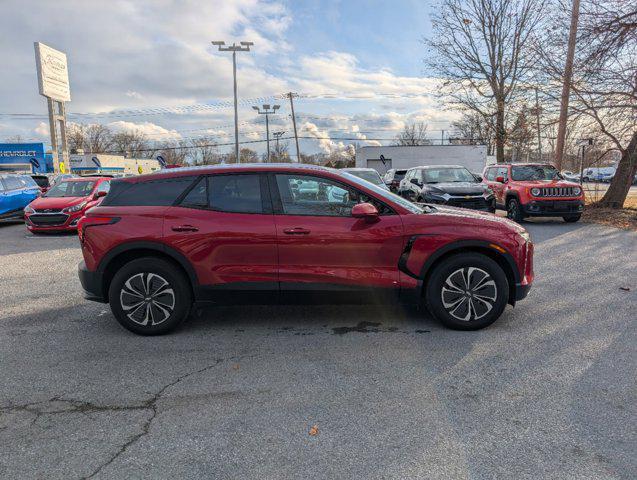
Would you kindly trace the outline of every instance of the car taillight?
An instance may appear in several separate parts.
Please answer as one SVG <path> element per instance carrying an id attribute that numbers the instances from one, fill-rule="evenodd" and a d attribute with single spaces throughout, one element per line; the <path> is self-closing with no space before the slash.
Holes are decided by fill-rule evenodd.
<path id="1" fill-rule="evenodd" d="M 108 225 L 116 223 L 120 220 L 120 217 L 104 216 L 83 216 L 79 221 L 77 225 L 78 229 L 78 236 L 81 242 L 83 241 L 85 229 L 93 226 Z"/>

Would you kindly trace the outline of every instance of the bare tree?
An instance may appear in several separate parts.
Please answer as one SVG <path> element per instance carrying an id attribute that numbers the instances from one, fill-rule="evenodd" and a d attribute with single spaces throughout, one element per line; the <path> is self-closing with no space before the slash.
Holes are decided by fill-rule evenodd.
<path id="1" fill-rule="evenodd" d="M 186 142 L 182 140 L 183 141 L 166 141 L 156 145 L 156 149 L 155 153 L 163 157 L 167 164 L 172 165 L 181 165 L 185 164 L 188 153 L 188 146 Z"/>
<path id="2" fill-rule="evenodd" d="M 124 155 L 134 158 L 142 158 L 152 154 L 149 143 L 145 135 L 138 131 L 122 131 L 112 135 L 111 140 L 111 152 Z"/>
<path id="3" fill-rule="evenodd" d="M 6 138 L 6 142 L 9 143 L 21 143 L 23 142 L 23 138 L 21 135 L 17 134 Z"/>
<path id="4" fill-rule="evenodd" d="M 273 150 L 272 148 L 271 157 L 271 161 L 274 162 L 288 163 L 292 161 L 291 160 L 289 154 L 289 143 L 286 141 L 279 141 L 275 143 Z"/>
<path id="5" fill-rule="evenodd" d="M 432 55 L 425 60 L 431 68 L 445 79 L 444 87 L 452 105 L 481 115 L 494 131 L 497 162 L 504 162 L 504 151 L 507 134 L 507 117 L 511 105 L 527 89 L 519 87 L 530 75 L 534 62 L 534 57 L 530 42 L 532 34 L 540 20 L 546 0 L 442 0 L 433 17 L 433 38 L 425 43 L 433 49 Z"/>
<path id="6" fill-rule="evenodd" d="M 83 150 L 87 153 L 103 153 L 109 151 L 112 146 L 112 142 L 113 132 L 107 127 L 100 124 L 69 124 L 67 131 L 67 140 L 71 151 Z"/>
<path id="7" fill-rule="evenodd" d="M 483 116 L 474 112 L 465 112 L 460 120 L 453 122 L 451 126 L 454 132 L 449 141 L 453 144 L 478 145 L 487 145 L 487 155 L 493 155 L 494 137 L 494 133 L 491 122 L 485 120 Z"/>
<path id="8" fill-rule="evenodd" d="M 189 151 L 188 155 L 191 161 L 196 165 L 201 165 L 216 164 L 221 162 L 221 157 L 217 150 L 216 142 L 210 138 L 205 136 L 196 138 L 190 140 L 189 145 Z"/>
<path id="9" fill-rule="evenodd" d="M 600 134 L 598 148 L 604 152 L 616 148 L 621 154 L 616 173 L 608 190 L 600 201 L 599 205 L 615 208 L 622 208 L 637 168 L 637 5 L 623 0 L 586 1 L 581 10 L 574 73 L 571 86 L 572 97 L 571 108 L 572 115 L 586 125 L 589 131 Z M 554 52 L 564 51 L 566 33 L 557 26 L 549 28 L 539 47 L 542 71 L 548 80 L 559 81 L 561 77 L 563 59 Z M 567 7 L 559 2 L 555 14 L 558 19 L 567 15 Z"/>
<path id="10" fill-rule="evenodd" d="M 419 123 L 406 124 L 403 129 L 395 138 L 394 145 L 406 146 L 431 145 L 431 141 L 426 138 L 428 126 L 422 122 L 417 122 Z"/>

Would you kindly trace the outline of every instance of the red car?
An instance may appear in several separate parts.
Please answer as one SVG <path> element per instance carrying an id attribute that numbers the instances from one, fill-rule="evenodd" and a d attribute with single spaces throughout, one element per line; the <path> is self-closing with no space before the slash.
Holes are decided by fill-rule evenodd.
<path id="1" fill-rule="evenodd" d="M 581 217 L 584 207 L 584 194 L 580 184 L 564 180 L 557 169 L 549 164 L 539 164 L 525 163 L 523 164 L 500 164 L 487 167 L 483 174 L 483 180 L 494 192 L 496 199 L 496 207 L 507 210 L 507 217 L 519 223 L 526 217 L 537 216 L 553 216 L 562 217 L 567 222 L 577 222 Z"/>
<path id="2" fill-rule="evenodd" d="M 71 231 L 77 229 L 78 222 L 88 209 L 98 204 L 109 191 L 111 178 L 95 177 L 75 177 L 56 183 L 45 194 L 31 202 L 24 210 L 25 222 L 28 230 L 36 234 L 41 232 L 60 231 Z"/>
<path id="3" fill-rule="evenodd" d="M 347 173 L 315 166 L 261 164 L 187 168 L 112 181 L 110 194 L 80 220 L 79 233 L 84 259 L 79 266 L 79 277 L 88 299 L 110 304 L 114 316 L 127 329 L 144 335 L 162 334 L 174 328 L 188 316 L 193 302 L 235 303 L 294 302 L 351 303 L 395 301 L 419 304 L 424 300 L 432 314 L 448 327 L 467 330 L 479 329 L 495 322 L 506 306 L 526 297 L 533 280 L 533 246 L 525 229 L 510 221 L 490 214 L 440 206 L 418 206 L 386 190 Z"/>

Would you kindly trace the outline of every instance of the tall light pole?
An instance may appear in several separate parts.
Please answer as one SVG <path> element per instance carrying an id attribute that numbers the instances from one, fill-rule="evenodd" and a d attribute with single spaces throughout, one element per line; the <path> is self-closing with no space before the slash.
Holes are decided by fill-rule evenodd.
<path id="1" fill-rule="evenodd" d="M 240 163 L 240 156 L 238 134 L 238 109 L 237 88 L 236 65 L 236 52 L 250 51 L 250 47 L 254 45 L 253 42 L 249 42 L 241 41 L 239 45 L 235 43 L 226 47 L 224 41 L 212 41 L 212 45 L 218 46 L 218 50 L 222 52 L 228 51 L 232 51 L 233 65 L 234 100 L 234 110 L 235 132 L 235 148 L 236 162 Z"/>
<path id="2" fill-rule="evenodd" d="M 285 94 L 285 97 L 289 98 L 290 102 L 291 112 L 293 124 L 295 140 L 297 157 L 297 162 L 300 163 L 301 161 L 299 146 L 298 137 L 294 107 L 293 98 L 299 95 L 292 92 L 288 92 L 290 93 Z"/>
<path id="3" fill-rule="evenodd" d="M 276 112 L 280 107 L 280 105 L 275 105 L 263 104 L 261 108 L 258 106 L 251 107 L 259 114 L 264 114 L 266 117 L 266 132 L 267 154 L 267 162 L 271 161 L 270 160 L 269 134 L 269 114 L 276 114 Z"/>
<path id="4" fill-rule="evenodd" d="M 284 131 L 276 131 L 278 132 L 273 132 L 273 136 L 275 137 L 276 143 L 276 148 L 277 160 L 281 161 L 280 160 L 279 155 L 280 155 L 279 144 L 279 140 L 281 136 L 286 132 Z"/>

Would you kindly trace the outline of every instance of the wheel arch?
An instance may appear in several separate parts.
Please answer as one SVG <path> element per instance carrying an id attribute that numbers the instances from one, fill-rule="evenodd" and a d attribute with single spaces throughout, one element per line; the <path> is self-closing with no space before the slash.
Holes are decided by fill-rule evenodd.
<path id="1" fill-rule="evenodd" d="M 495 261 L 502 269 L 506 275 L 509 286 L 509 303 L 514 306 L 516 295 L 516 284 L 520 282 L 520 277 L 518 269 L 512 256 L 508 253 L 503 253 L 493 248 L 489 242 L 481 241 L 459 241 L 445 246 L 432 254 L 425 262 L 421 270 L 419 277 L 421 280 L 421 298 L 424 298 L 429 278 L 437 266 L 443 263 L 452 256 L 464 253 L 477 253 L 485 255 Z"/>
<path id="2" fill-rule="evenodd" d="M 161 243 L 143 241 L 141 242 L 132 242 L 120 245 L 112 250 L 103 258 L 98 267 L 97 271 L 101 273 L 102 277 L 102 291 L 104 298 L 108 298 L 108 292 L 112 280 L 118 270 L 124 265 L 130 261 L 138 258 L 147 257 L 152 257 L 161 258 L 172 264 L 183 272 L 189 280 L 189 286 L 194 296 L 195 288 L 198 284 L 197 276 L 194 269 L 183 254 Z"/>

